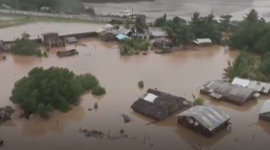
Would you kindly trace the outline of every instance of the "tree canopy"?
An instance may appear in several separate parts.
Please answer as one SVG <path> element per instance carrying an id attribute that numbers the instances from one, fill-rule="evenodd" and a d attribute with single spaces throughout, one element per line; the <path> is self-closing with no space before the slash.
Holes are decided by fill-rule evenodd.
<path id="1" fill-rule="evenodd" d="M 39 48 L 38 44 L 35 44 L 37 43 L 30 41 L 32 40 L 29 40 L 30 35 L 26 33 L 23 33 L 21 38 L 17 38 L 15 41 L 15 43 L 11 50 L 12 53 L 18 55 L 30 56 L 33 55 L 42 56 L 42 54 Z"/>
<path id="2" fill-rule="evenodd" d="M 228 62 L 228 67 L 224 69 L 223 77 L 225 80 L 232 81 L 234 77 L 239 76 L 237 77 L 248 78 L 253 80 L 264 81 L 269 81 L 270 77 L 269 69 L 270 65 L 270 41 L 269 43 L 270 35 L 270 27 L 268 23 L 267 24 L 263 18 L 259 18 L 258 14 L 256 10 L 252 9 L 246 16 L 243 21 L 240 22 L 237 28 L 229 38 L 229 46 L 234 49 L 238 49 L 243 51 L 236 59 L 233 63 Z"/>
<path id="3" fill-rule="evenodd" d="M 154 23 L 155 26 L 164 28 L 175 45 L 180 45 L 189 44 L 194 40 L 198 38 L 209 38 L 215 43 L 221 43 L 222 35 L 221 31 L 226 29 L 227 27 L 228 29 L 228 25 L 230 22 L 230 17 L 228 16 L 224 16 L 224 21 L 220 23 L 219 24 L 217 20 L 215 20 L 213 14 L 209 14 L 208 16 L 200 16 L 200 12 L 196 12 L 191 15 L 191 20 L 188 24 L 186 20 L 185 20 L 181 18 L 177 17 L 168 20 L 165 13 L 162 17 L 156 19 Z"/>
<path id="4" fill-rule="evenodd" d="M 28 77 L 24 77 L 15 83 L 10 100 L 14 103 L 18 104 L 24 111 L 25 114 L 29 114 L 34 113 L 38 114 L 43 117 L 48 117 L 50 113 L 53 109 L 57 109 L 63 112 L 69 111 L 71 105 L 76 105 L 81 95 L 91 90 L 95 90 L 93 94 L 98 93 L 99 96 L 106 93 L 105 89 L 100 87 L 99 82 L 96 77 L 90 74 L 90 73 L 82 75 L 77 76 L 71 71 L 67 69 L 62 68 L 52 67 L 48 69 L 44 69 L 37 66 L 28 73 Z"/>

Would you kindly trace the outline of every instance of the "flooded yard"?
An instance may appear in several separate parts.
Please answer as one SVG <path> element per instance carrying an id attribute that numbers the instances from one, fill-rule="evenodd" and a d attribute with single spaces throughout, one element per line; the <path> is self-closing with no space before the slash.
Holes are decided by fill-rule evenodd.
<path id="1" fill-rule="evenodd" d="M 240 53 L 236 51 L 226 51 L 224 47 L 217 46 L 198 48 L 198 50 L 184 51 L 166 55 L 158 55 L 150 52 L 147 56 L 142 55 L 127 57 L 120 56 L 113 43 L 104 43 L 94 39 L 87 39 L 80 41 L 87 45 L 87 47 L 80 46 L 76 47 L 80 54 L 77 56 L 66 58 L 58 58 L 55 53 L 61 49 L 56 49 L 49 52 L 49 58 L 24 57 L 7 54 L 7 60 L 0 60 L 0 106 L 13 105 L 9 100 L 14 82 L 26 75 L 33 68 L 37 66 L 48 68 L 52 66 L 65 67 L 73 70 L 76 74 L 80 74 L 89 72 L 95 75 L 106 89 L 107 94 L 101 97 L 94 97 L 90 94 L 84 95 L 80 104 L 67 113 L 63 113 L 55 111 L 47 121 L 36 116 L 31 120 L 19 119 L 19 110 L 17 107 L 13 120 L 0 125 L 0 136 L 5 140 L 5 145 L 1 148 L 4 150 L 25 149 L 52 150 L 65 149 L 69 150 L 78 149 L 82 150 L 95 149 L 105 150 L 116 149 L 130 149 L 128 150 L 149 149 L 162 150 L 166 149 L 179 150 L 177 149 L 192 150 L 196 147 L 198 150 L 201 144 L 202 149 L 223 150 L 255 149 L 262 150 L 267 150 L 270 145 L 268 141 L 270 140 L 270 124 L 262 121 L 258 121 L 258 112 L 265 98 L 255 101 L 251 101 L 243 106 L 238 106 L 225 102 L 212 100 L 206 96 L 207 104 L 216 106 L 231 116 L 232 126 L 230 130 L 225 130 L 215 135 L 212 139 L 208 139 L 192 131 L 177 124 L 177 118 L 172 116 L 165 120 L 156 124 L 145 125 L 153 120 L 147 118 L 132 111 L 130 107 L 134 101 L 138 98 L 149 88 L 155 88 L 176 95 L 184 97 L 192 101 L 192 94 L 199 95 L 198 87 L 209 80 L 216 79 L 221 79 L 223 70 L 227 65 L 227 60 L 233 60 Z M 112 141 L 107 139 L 101 139 L 87 138 L 79 133 L 80 128 L 100 130 L 106 134 L 118 135 L 123 128 L 130 137 L 136 137 L 136 139 L 124 139 Z M 131 117 L 135 121 L 125 124 L 121 115 L 124 113 Z M 139 80 L 143 80 L 145 84 L 144 89 L 140 90 L 137 85 Z M 96 110 L 88 111 L 89 108 L 93 108 L 96 101 L 100 107 Z M 0 30 L 1 34 L 8 31 Z M 255 139 L 251 139 L 255 133 Z M 143 143 L 145 138 L 148 139 Z M 33 25 L 29 27 L 36 27 Z"/>

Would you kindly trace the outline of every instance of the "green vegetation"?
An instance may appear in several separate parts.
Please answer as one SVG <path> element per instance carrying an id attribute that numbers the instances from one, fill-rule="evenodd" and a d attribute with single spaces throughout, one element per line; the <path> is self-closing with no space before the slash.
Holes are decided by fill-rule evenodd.
<path id="1" fill-rule="evenodd" d="M 98 96 L 100 96 L 106 94 L 106 92 L 105 88 L 98 86 L 94 87 L 92 90 L 92 94 Z"/>
<path id="2" fill-rule="evenodd" d="M 150 45 L 150 44 L 147 40 L 143 39 L 131 39 L 133 40 L 128 40 L 124 42 L 121 48 L 120 53 L 122 55 L 132 55 L 136 53 L 136 51 L 147 51 Z"/>
<path id="3" fill-rule="evenodd" d="M 221 31 L 228 29 L 229 23 L 231 17 L 229 16 L 222 16 L 219 24 L 217 20 L 215 20 L 213 14 L 211 14 L 207 16 L 200 16 L 200 13 L 196 12 L 191 16 L 191 20 L 188 24 L 184 19 L 177 17 L 172 18 L 174 19 L 167 20 L 166 15 L 167 14 L 163 14 L 165 15 L 155 20 L 154 26 L 164 28 L 167 32 L 169 36 L 169 38 L 173 41 L 174 45 L 181 45 L 190 44 L 194 39 L 199 38 L 209 38 L 215 43 L 219 44 L 221 43 L 222 35 Z"/>
<path id="4" fill-rule="evenodd" d="M 12 115 L 15 111 L 11 106 L 5 106 L 7 107 L 0 108 L 0 123 L 4 122 L 8 120 L 10 120 Z"/>
<path id="5" fill-rule="evenodd" d="M 30 56 L 35 55 L 39 57 L 42 57 L 42 53 L 41 52 L 38 45 L 34 42 L 33 42 L 28 38 L 30 37 L 29 34 L 25 33 L 23 33 L 21 38 L 17 38 L 14 45 L 11 50 L 12 53 L 17 55 Z"/>
<path id="6" fill-rule="evenodd" d="M 143 81 L 139 81 L 138 84 L 139 89 L 140 88 L 144 88 L 144 82 Z"/>
<path id="7" fill-rule="evenodd" d="M 239 49 L 243 51 L 236 59 L 233 63 L 228 62 L 228 67 L 224 69 L 223 78 L 228 81 L 232 81 L 234 77 L 248 78 L 253 80 L 264 81 L 269 81 L 270 77 L 270 73 L 269 69 L 270 65 L 270 41 L 269 43 L 270 35 L 270 28 L 269 24 L 264 21 L 264 19 L 258 17 L 256 10 L 251 10 L 246 16 L 243 21 L 239 22 L 239 26 L 235 32 L 230 36 L 229 41 L 229 46 L 234 49 Z"/>
<path id="8" fill-rule="evenodd" d="M 202 98 L 198 98 L 194 100 L 193 105 L 195 106 L 200 105 L 204 105 L 205 100 Z"/>
<path id="9" fill-rule="evenodd" d="M 106 93 L 104 88 L 101 88 L 98 81 L 94 76 L 90 74 L 86 74 L 77 76 L 71 71 L 67 69 L 54 67 L 47 69 L 37 67 L 28 72 L 28 77 L 24 77 L 15 83 L 10 100 L 14 103 L 18 104 L 23 110 L 25 114 L 30 114 L 35 113 L 45 118 L 49 117 L 50 112 L 54 109 L 57 109 L 63 112 L 70 110 L 70 105 L 76 105 L 81 95 L 91 90 L 93 94 L 97 94 L 98 95 Z"/>

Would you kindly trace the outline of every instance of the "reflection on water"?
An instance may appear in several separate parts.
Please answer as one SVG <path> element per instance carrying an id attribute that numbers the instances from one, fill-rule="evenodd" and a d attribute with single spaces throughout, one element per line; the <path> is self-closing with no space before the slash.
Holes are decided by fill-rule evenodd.
<path id="1" fill-rule="evenodd" d="M 199 147 L 199 145 L 203 147 L 210 147 L 215 144 L 222 140 L 225 137 L 231 133 L 231 130 L 229 129 L 222 130 L 218 132 L 218 133 L 213 136 L 213 138 L 208 138 L 202 135 L 198 135 L 198 133 L 191 130 L 185 127 L 179 125 L 178 127 L 177 125 L 177 130 L 175 132 L 179 135 L 181 139 L 185 141 L 192 146 Z"/>
<path id="2" fill-rule="evenodd" d="M 157 55 L 151 52 L 147 56 L 142 55 L 127 57 L 119 56 L 119 52 L 115 49 L 116 43 L 104 43 L 94 39 L 86 39 L 82 41 L 87 46 L 77 46 L 76 49 L 81 53 L 77 56 L 65 58 L 58 58 L 55 53 L 59 50 L 64 50 L 63 48 L 48 51 L 49 57 L 47 58 L 25 57 L 8 55 L 7 61 L 0 61 L 0 106 L 12 105 L 9 99 L 14 82 L 26 75 L 33 67 L 40 66 L 47 68 L 53 66 L 64 67 L 68 68 L 78 74 L 86 73 L 90 72 L 98 78 L 102 86 L 106 88 L 107 94 L 102 97 L 94 97 L 90 93 L 83 96 L 80 105 L 73 108 L 69 113 L 54 112 L 50 119 L 44 120 L 36 116 L 31 120 L 20 119 L 15 114 L 13 121 L 15 126 L 9 125 L 9 123 L 0 126 L 0 135 L 5 141 L 5 146 L 3 150 L 25 149 L 52 150 L 65 149 L 69 150 L 80 149 L 85 150 L 90 148 L 95 149 L 109 150 L 114 149 L 127 149 L 131 150 L 146 149 L 165 150 L 170 146 L 172 150 L 175 150 L 180 148 L 185 150 L 194 149 L 189 145 L 196 145 L 201 144 L 201 146 L 217 150 L 237 149 L 256 149 L 259 144 L 270 147 L 266 140 L 270 140 L 270 133 L 264 131 L 270 128 L 267 124 L 261 125 L 258 121 L 258 112 L 264 100 L 251 101 L 242 106 L 236 106 L 223 101 L 217 102 L 213 100 L 207 100 L 207 103 L 216 106 L 231 116 L 232 127 L 230 132 L 223 131 L 215 135 L 213 139 L 206 139 L 190 130 L 184 128 L 177 124 L 177 118 L 173 115 L 163 121 L 148 125 L 152 120 L 134 112 L 130 108 L 133 102 L 145 92 L 149 88 L 155 88 L 176 95 L 184 97 L 192 101 L 192 94 L 199 96 L 198 88 L 207 81 L 214 79 L 221 79 L 222 75 L 223 69 L 227 64 L 227 60 L 233 61 L 240 52 L 234 51 L 225 52 L 223 47 L 217 46 L 198 48 L 194 50 L 184 52 L 180 51 L 172 54 L 164 55 Z M 122 128 L 131 136 L 135 136 L 137 140 L 119 140 L 115 141 L 90 139 L 86 138 L 78 132 L 80 128 L 95 129 L 100 130 L 106 133 L 118 134 Z M 125 124 L 121 115 L 123 112 L 135 120 L 131 123 Z M 139 80 L 143 80 L 145 84 L 145 88 L 141 90 L 137 85 Z M 99 106 L 98 110 L 88 111 L 89 107 L 93 109 L 95 101 Z M 255 132 L 257 136 L 252 143 L 250 141 Z M 143 143 L 145 135 L 150 139 Z M 234 141 L 236 137 L 240 140 L 238 142 Z"/>
<path id="3" fill-rule="evenodd" d="M 83 108 L 79 106 L 77 107 L 75 107 L 67 113 L 63 113 L 58 111 L 55 111 L 48 120 L 40 118 L 39 116 L 35 116 L 35 118 L 33 119 L 23 121 L 25 122 L 23 125 L 23 134 L 29 136 L 27 135 L 34 136 L 40 136 L 46 134 L 50 132 L 57 133 L 62 133 L 67 126 L 69 126 L 69 124 L 72 124 L 81 122 L 84 116 L 85 112 L 84 108 Z"/>

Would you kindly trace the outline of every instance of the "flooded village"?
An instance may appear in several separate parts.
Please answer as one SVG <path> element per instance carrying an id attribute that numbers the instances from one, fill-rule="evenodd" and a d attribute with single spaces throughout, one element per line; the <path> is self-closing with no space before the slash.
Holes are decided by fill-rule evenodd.
<path id="1" fill-rule="evenodd" d="M 147 33 L 132 36 L 132 29 L 124 29 L 124 25 L 114 25 L 107 23 L 91 23 L 39 22 L 0 29 L 1 50 L 0 57 L 0 107 L 11 106 L 15 110 L 4 108 L 13 113 L 11 119 L 0 124 L 0 149 L 6 150 L 21 149 L 36 149 L 40 150 L 55 149 L 86 149 L 128 149 L 132 150 L 143 149 L 162 150 L 166 149 L 203 150 L 252 149 L 269 150 L 270 129 L 269 116 L 270 109 L 269 96 L 270 83 L 237 77 L 230 81 L 224 81 L 221 76 L 228 65 L 228 61 L 234 61 L 240 54 L 240 50 L 228 50 L 228 47 L 213 43 L 209 38 L 198 38 L 185 48 L 181 47 L 173 47 L 173 41 L 169 39 L 169 35 L 160 28 L 150 26 Z M 91 73 L 97 78 L 102 86 L 106 88 L 106 94 L 97 97 L 88 92 L 82 96 L 77 106 L 72 106 L 72 109 L 65 113 L 55 109 L 47 120 L 35 114 L 28 119 L 19 117 L 22 110 L 18 105 L 11 102 L 10 98 L 15 82 L 25 76 L 35 67 L 41 67 L 47 69 L 53 66 L 67 68 L 77 74 Z M 8 52 L 14 45 L 14 40 L 24 33 L 28 33 L 31 40 L 41 45 L 42 53 L 46 52 L 49 57 L 19 56 Z M 146 39 L 151 44 L 145 51 L 133 53 L 129 56 L 121 55 L 122 44 L 133 38 Z M 201 98 L 205 100 L 204 105 L 193 106 L 196 98 Z M 142 81 L 143 86 L 138 87 L 138 81 Z"/>

